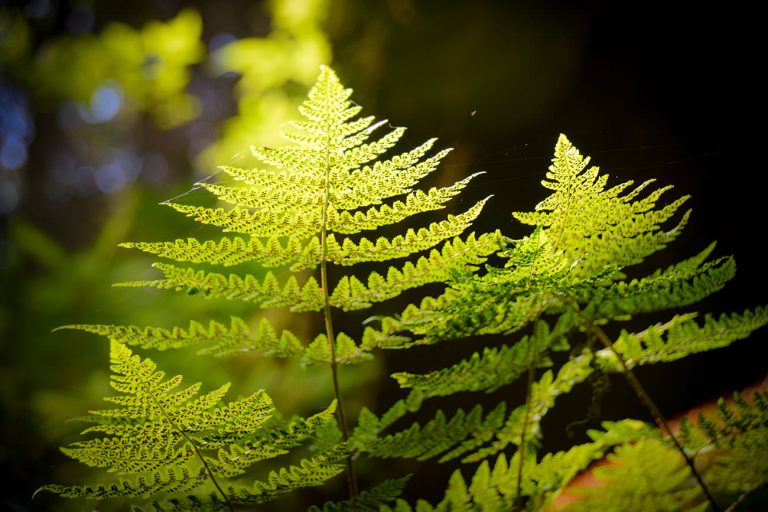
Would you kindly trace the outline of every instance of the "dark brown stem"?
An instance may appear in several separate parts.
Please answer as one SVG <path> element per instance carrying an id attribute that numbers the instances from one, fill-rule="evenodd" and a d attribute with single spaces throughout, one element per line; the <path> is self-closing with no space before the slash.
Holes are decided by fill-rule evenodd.
<path id="1" fill-rule="evenodd" d="M 701 476 L 695 467 L 693 460 L 689 457 L 680 443 L 671 430 L 665 418 L 644 388 L 621 356 L 615 349 L 612 342 L 601 328 L 589 320 L 582 316 L 582 318 L 586 320 L 588 328 L 601 342 L 606 348 L 612 352 L 619 362 L 625 377 L 627 381 L 641 402 L 649 412 L 660 430 L 668 435 L 679 452 L 683 457 L 690 470 L 711 506 L 715 512 L 719 512 L 720 508 L 709 491 Z"/>

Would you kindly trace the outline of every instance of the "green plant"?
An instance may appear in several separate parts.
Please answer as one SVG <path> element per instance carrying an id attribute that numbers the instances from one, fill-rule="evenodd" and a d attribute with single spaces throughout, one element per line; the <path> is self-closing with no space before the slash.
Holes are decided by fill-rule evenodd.
<path id="1" fill-rule="evenodd" d="M 281 283 L 280 273 L 222 275 L 204 268 L 158 263 L 163 279 L 122 284 L 176 290 L 203 297 L 247 301 L 265 308 L 286 307 L 295 312 L 321 312 L 325 330 L 310 342 L 285 329 L 279 334 L 265 318 L 254 328 L 241 319 L 171 328 L 101 325 L 68 325 L 112 339 L 113 385 L 122 395 L 109 399 L 125 407 L 92 413 L 87 433 L 100 432 L 107 437 L 85 440 L 64 450 L 69 456 L 122 474 L 114 486 L 43 487 L 66 496 L 138 496 L 154 510 L 230 510 L 267 500 L 296 487 L 320 484 L 338 472 L 345 457 L 350 499 L 324 505 L 322 510 L 484 510 L 549 510 L 574 476 L 607 454 L 619 463 L 600 472 L 611 489 L 586 492 L 571 508 L 592 510 L 717 509 L 723 501 L 737 504 L 766 483 L 764 461 L 768 451 L 768 395 L 720 403 L 718 417 L 683 423 L 678 433 L 671 428 L 634 374 L 636 366 L 672 360 L 731 344 L 768 322 L 768 308 L 700 320 L 694 312 L 679 312 L 666 321 L 634 332 L 628 320 L 642 314 L 681 309 L 719 290 L 735 273 L 732 257 L 709 259 L 714 244 L 689 259 L 644 276 L 631 277 L 632 267 L 670 244 L 684 228 L 690 212 L 678 213 L 687 196 L 658 205 L 668 187 L 651 190 L 651 180 L 632 188 L 632 181 L 607 188 L 607 179 L 562 136 L 544 186 L 554 191 L 531 212 L 514 214 L 518 220 L 535 227 L 529 236 L 510 242 L 497 233 L 457 238 L 478 214 L 485 201 L 424 229 L 374 241 L 358 235 L 443 206 L 473 178 L 424 192 L 411 188 L 435 168 L 446 150 L 425 159 L 434 139 L 406 153 L 383 159 L 404 133 L 400 127 L 372 142 L 367 142 L 379 124 L 371 117 L 353 119 L 360 111 L 329 67 L 324 69 L 300 110 L 305 119 L 286 135 L 294 146 L 253 148 L 253 154 L 265 167 L 246 169 L 225 167 L 223 172 L 243 185 L 200 184 L 231 208 L 212 208 L 168 202 L 169 206 L 200 222 L 241 234 L 216 240 L 123 244 L 167 259 L 208 266 L 234 266 L 257 262 L 263 267 L 289 267 L 291 275 Z M 195 398 L 197 386 L 173 393 L 181 377 L 165 381 L 152 362 L 132 355 L 126 345 L 160 349 L 200 346 L 200 353 L 224 356 L 254 350 L 271 357 L 289 357 L 330 366 L 335 397 L 329 409 L 308 418 L 267 419 L 273 411 L 263 391 L 224 407 L 219 403 L 225 388 Z M 409 394 L 379 416 L 364 408 L 351 432 L 338 381 L 338 367 L 371 359 L 373 349 L 406 349 L 479 334 L 515 337 L 510 343 L 486 348 L 457 363 L 425 374 L 401 372 L 392 375 Z M 590 432 L 591 441 L 557 453 L 541 453 L 541 420 L 560 398 L 588 379 L 597 387 L 608 373 L 623 373 L 659 427 L 632 419 L 603 423 L 603 430 Z M 479 463 L 469 483 L 457 469 L 438 505 L 396 499 L 406 480 L 391 480 L 358 494 L 352 457 L 360 455 Z M 359 337 L 335 332 L 333 310 L 363 310 L 419 285 L 448 281 L 451 286 L 441 295 L 407 307 L 400 316 L 382 318 L 379 330 L 368 326 Z M 398 430 L 408 414 L 417 412 L 431 398 L 500 390 L 522 377 L 528 385 L 525 403 L 514 407 L 499 401 L 488 413 L 479 405 Z M 317 454 L 262 480 L 244 482 L 241 477 L 256 463 L 304 443 Z M 406 257 L 444 242 L 442 249 L 381 274 L 371 271 L 365 284 L 353 275 L 342 274 L 331 287 L 331 268 Z M 474 267 L 499 250 L 506 263 L 477 275 Z M 139 441 L 139 432 L 153 440 L 149 448 Z M 382 205 L 383 200 L 400 196 L 406 199 Z M 319 280 L 307 274 L 319 270 Z"/>
<path id="2" fill-rule="evenodd" d="M 295 145 L 277 148 L 252 148 L 253 155 L 265 166 L 252 169 L 224 167 L 224 172 L 244 186 L 200 184 L 232 208 L 210 208 L 169 202 L 165 204 L 201 222 L 241 235 L 202 242 L 192 238 L 171 242 L 122 244 L 171 260 L 227 267 L 257 261 L 264 267 L 290 267 L 291 275 L 283 281 L 270 270 L 262 275 L 221 274 L 164 263 L 154 265 L 164 274 L 164 279 L 121 284 L 176 290 L 203 297 L 245 301 L 266 308 L 289 307 L 292 312 L 321 312 L 325 329 L 310 342 L 285 329 L 278 335 L 265 317 L 254 330 L 240 318 L 232 317 L 229 327 L 212 320 L 207 328 L 193 321 L 188 329 L 103 325 L 77 325 L 65 326 L 107 336 L 113 341 L 148 348 L 166 349 L 203 344 L 202 353 L 220 356 L 256 350 L 266 356 L 299 358 L 306 364 L 325 364 L 330 366 L 341 440 L 348 440 L 347 419 L 338 381 L 338 366 L 365 362 L 373 349 L 398 342 L 367 328 L 357 342 L 344 332 L 335 332 L 331 309 L 359 310 L 396 296 L 405 290 L 448 279 L 452 272 L 484 262 L 485 256 L 499 250 L 501 238 L 498 233 L 458 238 L 482 209 L 485 199 L 460 214 L 390 239 L 381 236 L 374 241 L 362 236 L 355 241 L 349 236 L 400 222 L 413 215 L 443 208 L 444 204 L 461 191 L 474 176 L 447 187 L 420 191 L 411 188 L 436 168 L 448 149 L 425 158 L 435 142 L 434 138 L 408 152 L 385 159 L 380 159 L 402 136 L 405 130 L 398 127 L 374 142 L 367 142 L 376 129 L 386 124 L 369 117 L 354 119 L 362 109 L 348 100 L 352 90 L 343 88 L 334 72 L 325 66 L 300 110 L 305 120 L 293 124 L 294 130 L 283 134 Z M 329 278 L 329 266 L 346 267 L 360 263 L 393 260 L 431 249 L 430 253 L 398 268 L 389 267 L 384 275 L 371 271 L 365 284 L 353 275 L 342 275 L 334 285 Z M 218 504 L 232 506 L 252 500 L 218 486 Z M 358 493 L 352 460 L 347 458 L 349 493 L 354 498 Z M 74 494 L 101 496 L 86 486 Z M 207 474 L 212 482 L 219 476 L 214 465 Z M 385 199 L 404 195 L 404 199 L 383 205 Z M 62 486 L 45 488 L 70 495 Z M 306 273 L 319 269 L 319 280 Z M 441 250 L 431 248 L 443 242 Z"/>
<path id="3" fill-rule="evenodd" d="M 677 198 L 662 206 L 656 205 L 671 186 L 651 190 L 652 179 L 632 188 L 632 181 L 607 188 L 608 176 L 591 167 L 564 135 L 560 137 L 544 186 L 555 191 L 530 213 L 514 213 L 518 221 L 535 226 L 531 235 L 511 243 L 504 253 L 506 264 L 500 268 L 489 267 L 483 276 L 458 273 L 451 287 L 440 297 L 424 299 L 419 307 L 409 306 L 400 316 L 383 319 L 381 333 L 390 337 L 408 331 L 416 338 L 403 340 L 402 347 L 430 344 L 477 334 L 513 335 L 530 326 L 532 331 L 501 347 L 488 348 L 450 366 L 424 374 L 398 373 L 392 376 L 410 393 L 379 418 L 365 410 L 353 438 L 358 449 L 378 457 L 459 458 L 466 463 L 499 457 L 492 474 L 484 461 L 467 490 L 460 472 L 455 474 L 445 500 L 436 509 L 451 511 L 457 502 L 482 510 L 509 509 L 544 510 L 551 506 L 571 477 L 616 444 L 616 460 L 631 461 L 605 473 L 629 471 L 608 487 L 630 501 L 594 500 L 588 510 L 648 510 L 647 499 L 654 498 L 658 510 L 678 510 L 684 501 L 687 507 L 716 508 L 725 493 L 749 493 L 768 482 L 765 471 L 748 479 L 740 472 L 748 459 L 742 443 L 764 453 L 768 450 L 766 395 L 757 395 L 751 405 L 740 399 L 736 410 L 720 407 L 725 429 L 702 417 L 696 425 L 688 422 L 682 435 L 673 434 L 668 423 L 633 373 L 636 366 L 675 360 L 699 352 L 719 348 L 745 337 L 768 322 L 768 308 L 697 320 L 697 313 L 678 313 L 666 321 L 636 332 L 624 330 L 612 337 L 606 332 L 614 324 L 620 326 L 639 314 L 673 310 L 690 305 L 720 289 L 735 273 L 732 257 L 709 259 L 714 243 L 693 257 L 645 276 L 628 277 L 629 269 L 677 238 L 689 218 L 688 210 L 670 227 L 666 227 L 688 198 Z M 538 456 L 542 417 L 575 385 L 609 372 L 622 372 L 659 427 L 657 432 L 635 424 L 607 425 L 607 433 L 593 435 L 595 442 L 561 453 Z M 426 399 L 464 392 L 494 392 L 524 375 L 527 380 L 527 400 L 507 413 L 504 401 L 485 415 L 479 405 L 467 413 L 459 409 L 449 421 L 441 410 L 431 421 L 383 436 L 386 429 L 409 412 L 416 412 Z M 694 466 L 696 456 L 723 447 L 725 453 L 705 476 Z M 634 470 L 653 480 L 658 496 L 652 496 L 636 483 Z M 508 463 L 503 452 L 512 448 L 515 454 Z M 568 351 L 568 359 L 563 361 L 556 353 Z M 396 510 L 409 509 L 402 503 Z"/>

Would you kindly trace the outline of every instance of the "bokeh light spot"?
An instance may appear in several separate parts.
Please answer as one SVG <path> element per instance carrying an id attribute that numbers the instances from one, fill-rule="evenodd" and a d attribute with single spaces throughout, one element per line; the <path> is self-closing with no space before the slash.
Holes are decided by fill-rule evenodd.
<path id="1" fill-rule="evenodd" d="M 0 167 L 1 167 L 7 170 L 16 170 L 25 164 L 27 159 L 27 154 L 26 145 L 19 139 L 15 136 L 11 135 L 4 140 L 0 149 Z"/>

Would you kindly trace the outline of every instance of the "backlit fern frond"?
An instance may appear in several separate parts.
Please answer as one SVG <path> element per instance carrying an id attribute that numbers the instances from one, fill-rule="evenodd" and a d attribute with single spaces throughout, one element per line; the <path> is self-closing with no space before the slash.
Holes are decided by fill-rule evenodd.
<path id="1" fill-rule="evenodd" d="M 541 184 L 554 192 L 536 206 L 536 212 L 517 212 L 512 215 L 523 223 L 544 228 L 563 262 L 569 269 L 569 279 L 580 279 L 603 271 L 607 267 L 618 269 L 640 262 L 647 256 L 663 248 L 679 234 L 688 218 L 687 212 L 676 225 L 665 231 L 662 227 L 689 198 L 685 195 L 661 207 L 656 204 L 671 186 L 650 190 L 653 180 L 648 180 L 633 188 L 633 182 L 629 181 L 607 188 L 608 175 L 599 173 L 598 167 L 588 167 L 590 158 L 584 158 L 565 136 L 561 135 L 557 142 L 553 163 Z"/>
<path id="2" fill-rule="evenodd" d="M 406 130 L 397 127 L 376 138 L 386 121 L 374 122 L 374 117 L 356 117 L 361 109 L 348 100 L 352 91 L 343 87 L 332 69 L 325 67 L 299 111 L 305 119 L 295 122 L 284 134 L 291 146 L 251 148 L 259 166 L 249 169 L 226 166 L 221 169 L 235 184 L 199 184 L 228 206 L 207 207 L 171 202 L 163 203 L 195 220 L 239 235 L 206 241 L 189 238 L 166 242 L 134 242 L 122 244 L 172 261 L 228 267 L 256 261 L 264 267 L 289 267 L 294 272 L 320 268 L 320 277 L 294 275 L 279 279 L 270 271 L 262 275 L 233 272 L 227 274 L 164 262 L 154 264 L 164 278 L 123 283 L 119 286 L 165 288 L 207 298 L 245 301 L 266 308 L 288 307 L 292 312 L 323 311 L 326 306 L 347 311 L 368 308 L 373 304 L 396 297 L 403 291 L 435 282 L 444 282 L 458 269 L 473 269 L 501 247 L 502 237 L 497 233 L 459 237 L 479 214 L 486 200 L 470 206 L 466 211 L 389 238 L 352 236 L 404 221 L 422 213 L 440 209 L 466 187 L 476 174 L 449 186 L 422 191 L 414 187 L 436 168 L 449 150 L 430 154 L 435 138 L 405 153 L 389 154 Z M 327 265 L 345 266 L 403 258 L 431 249 L 430 253 L 363 277 L 341 272 L 336 283 L 327 283 Z M 173 348 L 187 343 L 156 341 L 157 329 L 134 330 L 131 343 L 145 347 Z M 226 340 L 213 343 L 212 352 L 221 355 L 249 349 L 263 350 L 262 343 L 245 340 L 237 344 Z M 273 350 L 275 343 L 270 334 L 266 352 L 295 352 L 294 339 L 284 341 L 282 350 Z M 358 346 L 364 351 L 389 344 L 383 339 L 373 344 L 370 336 Z M 77 327 L 111 336 L 112 332 L 102 328 Z M 313 347 L 307 360 L 324 360 Z M 145 334 L 149 337 L 143 342 L 137 338 Z M 328 363 L 334 365 L 332 349 Z"/>
<path id="3" fill-rule="evenodd" d="M 548 198 L 538 204 L 535 212 L 515 213 L 516 218 L 536 227 L 531 235 L 511 244 L 505 252 L 507 262 L 503 268 L 491 268 L 486 275 L 476 279 L 458 274 L 453 288 L 436 302 L 437 308 L 410 308 L 394 321 L 390 330 L 409 330 L 427 341 L 462 337 L 467 335 L 500 333 L 521 329 L 540 315 L 549 313 L 560 314 L 566 309 L 578 308 L 581 315 L 598 322 L 689 305 L 717 291 L 733 276 L 735 268 L 732 258 L 707 259 L 714 245 L 687 260 L 645 277 L 629 280 L 624 277 L 624 270 L 663 248 L 680 233 L 688 217 L 688 212 L 672 228 L 664 228 L 687 198 L 682 197 L 662 206 L 656 205 L 670 186 L 650 191 L 651 180 L 631 189 L 631 181 L 607 188 L 607 175 L 599 173 L 596 167 L 587 168 L 588 161 L 561 135 L 544 186 L 554 191 Z"/>
<path id="4" fill-rule="evenodd" d="M 554 191 L 531 212 L 514 214 L 517 219 L 535 227 L 529 236 L 508 243 L 501 255 L 507 259 L 502 267 L 489 267 L 484 275 L 454 271 L 450 288 L 436 298 L 424 298 L 419 306 L 410 305 L 399 316 L 382 318 L 380 329 L 367 335 L 398 348 L 476 335 L 509 334 L 526 328 L 534 331 L 498 348 L 487 348 L 465 360 L 419 375 L 399 371 L 392 376 L 409 392 L 380 419 L 366 414 L 353 441 L 362 452 L 419 458 L 442 456 L 442 460 L 461 456 L 463 462 L 481 462 L 512 445 L 526 462 L 514 483 L 534 507 L 549 503 L 573 475 L 607 450 L 595 443 L 570 453 L 546 455 L 536 464 L 535 455 L 542 417 L 554 406 L 554 400 L 599 371 L 624 371 L 635 388 L 640 387 L 631 371 L 634 366 L 678 359 L 693 353 L 723 347 L 750 334 L 768 322 L 765 308 L 717 318 L 707 315 L 697 322 L 695 313 L 680 313 L 667 323 L 654 325 L 638 333 L 623 332 L 613 344 L 602 326 L 610 322 L 626 320 L 632 316 L 688 306 L 719 290 L 734 275 L 735 265 L 731 257 L 710 259 L 714 244 L 690 258 L 644 276 L 628 279 L 628 269 L 665 247 L 678 236 L 689 219 L 689 212 L 676 215 L 688 197 L 661 202 L 671 187 L 652 189 L 652 179 L 634 187 L 631 181 L 609 187 L 608 180 L 561 135 L 544 186 Z M 431 421 L 389 434 L 386 429 L 408 413 L 417 411 L 425 399 L 463 392 L 494 391 L 527 373 L 529 380 L 527 403 L 511 409 L 502 424 L 485 429 L 480 409 L 469 414 L 460 410 L 452 416 L 440 411 Z M 658 472 L 669 476 L 670 488 L 660 488 L 661 509 L 674 509 L 682 503 L 696 508 L 710 498 L 689 469 L 689 461 L 670 442 L 669 447 L 656 436 L 658 446 L 649 444 L 649 461 L 637 463 L 649 468 L 665 460 Z M 570 360 L 534 380 L 535 369 L 552 364 L 551 353 L 574 347 Z M 539 335 L 543 318 L 557 318 L 551 335 Z M 637 508 L 624 501 L 625 510 L 652 510 L 651 504 L 641 501 Z M 631 445 L 626 445 L 616 457 L 636 457 Z M 472 500 L 464 493 L 459 508 L 473 509 Z M 755 446 L 764 440 L 756 432 L 745 444 Z M 691 475 L 690 492 L 680 489 L 678 484 Z M 742 466 L 762 471 L 761 462 Z M 654 411 L 654 419 L 661 424 L 665 421 Z M 599 341 L 605 349 L 592 348 Z"/>
<path id="5" fill-rule="evenodd" d="M 256 165 L 251 168 L 221 167 L 227 182 L 197 184 L 217 199 L 217 205 L 203 206 L 169 200 L 162 203 L 197 222 L 230 234 L 209 241 L 190 237 L 160 242 L 133 242 L 121 244 L 164 259 L 153 267 L 163 275 L 158 278 L 117 284 L 123 287 L 147 287 L 181 292 L 198 297 L 246 302 L 261 308 L 286 308 L 293 312 L 321 312 L 325 331 L 305 340 L 284 329 L 280 334 L 266 320 L 250 328 L 243 319 L 233 318 L 230 325 L 193 323 L 187 328 L 87 325 L 66 326 L 109 337 L 112 341 L 154 350 L 197 346 L 200 353 L 222 356 L 253 350 L 269 356 L 298 358 L 302 364 L 325 364 L 331 368 L 342 442 L 349 437 L 339 392 L 337 367 L 369 360 L 371 350 L 405 345 L 403 337 L 377 334 L 366 328 L 362 335 L 336 332 L 333 326 L 334 312 L 364 309 L 430 283 L 443 283 L 458 272 L 472 272 L 503 245 L 501 233 L 464 234 L 480 213 L 487 198 L 437 220 L 425 216 L 446 207 L 480 172 L 447 186 L 419 189 L 420 181 L 435 170 L 450 150 L 434 151 L 435 138 L 403 152 L 396 148 L 406 130 L 359 114 L 363 109 L 350 100 L 352 91 L 344 87 L 331 69 L 324 66 L 299 111 L 303 119 L 292 124 L 283 134 L 288 144 L 278 147 L 251 146 Z M 241 497 L 239 487 L 232 492 L 232 502 L 255 503 L 288 489 L 311 484 L 335 474 L 337 455 L 318 456 L 305 464 L 271 475 L 267 482 L 246 488 Z M 208 469 L 232 479 L 271 447 L 281 452 L 280 443 L 274 439 L 269 444 L 226 447 L 208 459 Z M 343 267 L 413 257 L 361 276 Z M 392 229 L 413 219 L 416 225 L 397 232 Z M 194 460 L 188 452 L 177 454 Z"/>
<path id="6" fill-rule="evenodd" d="M 577 384 L 585 380 L 591 372 L 589 355 L 582 355 L 564 364 L 556 376 L 550 371 L 546 371 L 539 381 L 534 384 L 528 404 L 517 407 L 507 415 L 505 402 L 501 403 L 483 418 L 482 408 L 478 406 L 467 413 L 460 409 L 449 421 L 442 411 L 438 411 L 435 417 L 424 425 L 415 424 L 401 432 L 373 437 L 390 422 L 369 419 L 370 424 L 364 425 L 362 421 L 360 431 L 355 433 L 361 450 L 377 457 L 410 457 L 422 460 L 438 456 L 442 462 L 461 457 L 463 462 L 477 462 L 498 453 L 511 444 L 519 446 L 524 435 L 526 442 L 538 439 L 541 434 L 539 425 L 546 413 L 552 408 L 557 397 L 568 392 Z M 421 396 L 409 396 L 412 409 L 421 403 Z"/>
<path id="7" fill-rule="evenodd" d="M 219 356 L 245 351 L 256 350 L 268 356 L 281 357 L 298 356 L 304 354 L 304 346 L 294 334 L 285 329 L 279 335 L 265 317 L 261 319 L 257 328 L 253 331 L 241 318 L 231 316 L 230 327 L 215 321 L 210 321 L 207 328 L 199 322 L 192 321 L 187 329 L 176 327 L 169 329 L 154 327 L 122 326 L 110 325 L 84 324 L 63 326 L 58 329 L 75 329 L 100 335 L 125 344 L 142 348 L 164 350 L 174 348 L 193 347 L 204 345 L 198 353 Z"/>
<path id="8" fill-rule="evenodd" d="M 622 332 L 617 341 L 613 344 L 613 348 L 629 367 L 660 362 L 672 361 L 691 354 L 727 346 L 734 341 L 748 337 L 752 332 L 768 323 L 768 308 L 762 307 L 753 312 L 748 310 L 743 314 L 723 314 L 717 319 L 709 315 L 705 315 L 703 323 L 696 322 L 694 314 L 675 315 L 669 322 L 654 325 L 638 333 Z M 620 366 L 613 351 L 604 348 L 597 354 L 602 367 L 609 370 L 619 370 Z"/>
<path id="9" fill-rule="evenodd" d="M 319 428 L 333 419 L 335 405 L 307 419 L 295 418 L 282 428 L 266 430 L 266 423 L 275 411 L 271 399 L 262 391 L 222 406 L 220 402 L 230 385 L 199 395 L 200 383 L 180 389 L 181 376 L 167 378 L 152 361 L 135 356 L 125 344 L 111 341 L 112 387 L 118 394 L 106 398 L 115 407 L 93 411 L 84 419 L 93 425 L 82 431 L 88 438 L 61 449 L 66 455 L 92 467 L 100 467 L 118 475 L 111 485 L 76 486 L 48 485 L 39 489 L 70 497 L 99 498 L 134 497 L 171 506 L 173 498 L 201 503 L 200 510 L 231 510 L 234 504 L 273 499 L 293 487 L 319 484 L 342 471 L 336 462 L 344 456 L 343 446 L 301 462 L 299 467 L 284 468 L 269 476 L 268 481 L 245 485 L 236 481 L 226 484 L 229 479 L 245 475 L 257 462 L 284 454 L 310 437 Z"/>

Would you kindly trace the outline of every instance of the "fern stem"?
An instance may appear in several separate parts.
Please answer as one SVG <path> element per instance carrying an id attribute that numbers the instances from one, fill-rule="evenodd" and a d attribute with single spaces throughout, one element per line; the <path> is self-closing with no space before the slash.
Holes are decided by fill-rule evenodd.
<path id="1" fill-rule="evenodd" d="M 663 415 L 621 355 L 616 351 L 611 341 L 603 329 L 589 320 L 582 315 L 579 315 L 587 321 L 588 328 L 592 333 L 596 335 L 603 345 L 612 352 L 620 363 L 625 377 L 635 393 L 651 415 L 660 430 L 668 435 L 672 441 L 675 447 L 683 457 L 690 470 L 711 506 L 715 512 L 719 512 L 720 508 L 714 498 L 711 494 L 702 477 L 695 467 L 693 460 L 689 457 L 680 443 L 673 433 Z"/>
<path id="2" fill-rule="evenodd" d="M 758 486 L 750 486 L 746 491 L 739 495 L 735 501 L 724 511 L 726 512 L 735 512 L 740 505 L 752 494 L 757 490 Z"/>
<path id="3" fill-rule="evenodd" d="M 341 430 L 343 442 L 349 440 L 349 434 L 338 379 L 338 373 L 334 332 L 331 312 L 328 280 L 327 257 L 327 218 L 330 199 L 330 155 L 329 144 L 326 144 L 325 160 L 324 198 L 321 219 L 321 230 L 320 234 L 321 248 L 320 277 L 324 300 L 324 307 L 323 311 L 326 334 L 331 359 L 330 366 L 335 397 L 337 404 L 336 414 L 338 423 Z M 358 489 L 355 469 L 351 455 L 346 457 L 348 491 L 350 498 L 358 496 Z"/>
<path id="4" fill-rule="evenodd" d="M 522 511 L 522 486 L 523 468 L 526 442 L 525 439 L 530 417 L 530 408 L 537 356 L 538 352 L 534 348 L 533 355 L 527 354 L 525 358 L 530 360 L 527 376 L 526 401 L 526 407 L 523 424 L 521 430 L 520 446 L 518 450 L 519 456 L 519 461 L 517 475 L 516 492 L 513 509 L 517 511 L 519 506 Z M 527 352 L 530 352 L 533 344 L 532 342 L 527 348 Z"/>
<path id="5" fill-rule="evenodd" d="M 334 394 L 337 404 L 336 415 L 341 431 L 343 441 L 347 441 L 349 437 L 349 433 L 338 381 L 338 365 L 336 360 L 335 339 L 331 315 L 328 293 L 324 292 L 324 319 L 327 339 L 330 345 L 332 381 L 333 382 Z M 346 458 L 348 491 L 351 498 L 358 495 L 358 489 L 357 485 L 356 474 L 351 455 Z M 325 256 L 321 263 L 321 286 L 324 291 L 328 290 L 327 270 Z M 325 229 L 322 230 L 321 241 L 323 248 L 325 247 Z"/>
<path id="6" fill-rule="evenodd" d="M 233 505 L 224 491 L 218 482 L 213 472 L 194 441 L 189 437 L 185 431 L 174 422 L 172 418 L 168 415 L 163 407 L 157 399 L 151 392 L 149 385 L 145 382 L 145 386 L 150 393 L 149 394 L 153 401 L 158 407 L 161 412 L 175 430 L 177 430 L 186 441 L 192 446 L 195 453 L 201 462 L 205 470 L 219 494 L 221 495 L 227 507 L 230 512 L 235 512 Z"/>

